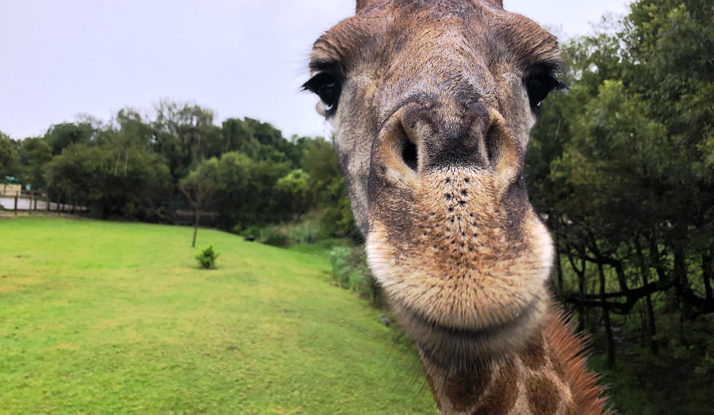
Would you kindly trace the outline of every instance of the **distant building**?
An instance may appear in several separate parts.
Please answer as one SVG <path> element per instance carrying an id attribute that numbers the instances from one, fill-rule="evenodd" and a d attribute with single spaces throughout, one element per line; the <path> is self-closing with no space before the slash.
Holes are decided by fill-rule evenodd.
<path id="1" fill-rule="evenodd" d="M 17 194 L 22 192 L 22 187 L 19 181 L 15 178 L 10 176 L 6 176 L 3 181 L 1 178 L 2 183 L 0 183 L 0 194 L 5 195 L 9 195 L 13 196 Z"/>

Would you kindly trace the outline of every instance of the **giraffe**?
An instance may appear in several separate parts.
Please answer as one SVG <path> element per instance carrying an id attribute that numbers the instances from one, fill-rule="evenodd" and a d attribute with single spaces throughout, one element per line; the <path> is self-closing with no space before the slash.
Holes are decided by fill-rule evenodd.
<path id="1" fill-rule="evenodd" d="M 441 415 L 596 415 L 609 414 L 596 377 L 586 371 L 582 339 L 574 334 L 567 320 L 552 300 L 546 286 L 554 253 L 550 235 L 528 200 L 524 177 L 524 161 L 531 130 L 541 103 L 552 91 L 566 88 L 556 75 L 562 64 L 557 39 L 530 19 L 504 10 L 501 0 L 357 0 L 356 15 L 337 24 L 314 43 L 310 59 L 311 78 L 303 87 L 319 96 L 318 110 L 334 127 L 338 153 L 348 186 L 352 209 L 360 231 L 365 235 L 369 266 L 384 290 L 395 317 L 416 342 L 426 378 Z"/>

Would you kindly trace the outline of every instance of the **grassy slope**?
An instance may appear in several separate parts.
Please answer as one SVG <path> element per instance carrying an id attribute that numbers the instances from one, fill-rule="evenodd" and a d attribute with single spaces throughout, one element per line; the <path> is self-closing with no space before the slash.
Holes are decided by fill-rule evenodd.
<path id="1" fill-rule="evenodd" d="M 436 413 L 414 356 L 392 343 L 390 331 L 379 323 L 378 313 L 353 295 L 329 284 L 326 259 L 245 242 L 231 235 L 212 231 L 199 231 L 199 245 L 212 243 L 221 254 L 218 271 L 198 271 L 190 246 L 191 228 L 39 218 L 0 221 L 0 413 L 82 413 L 349 414 L 417 414 Z"/>

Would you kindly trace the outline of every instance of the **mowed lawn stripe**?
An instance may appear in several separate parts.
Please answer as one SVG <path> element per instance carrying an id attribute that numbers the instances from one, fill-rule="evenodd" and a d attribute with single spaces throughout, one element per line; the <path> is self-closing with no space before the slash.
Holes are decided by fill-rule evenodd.
<path id="1" fill-rule="evenodd" d="M 59 414 L 171 413 L 184 414 L 432 414 L 436 411 L 413 352 L 393 343 L 393 334 L 379 322 L 379 312 L 348 292 L 330 284 L 329 264 L 325 258 L 244 242 L 233 234 L 201 229 L 198 246 L 212 244 L 220 254 L 217 271 L 199 270 L 193 256 L 197 250 L 190 248 L 191 229 L 169 226 L 38 217 L 0 220 L 0 414 L 54 413 Z"/>

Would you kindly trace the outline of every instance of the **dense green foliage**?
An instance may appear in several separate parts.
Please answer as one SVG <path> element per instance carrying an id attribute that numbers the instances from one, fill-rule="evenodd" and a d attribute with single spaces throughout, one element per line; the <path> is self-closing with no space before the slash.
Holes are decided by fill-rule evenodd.
<path id="1" fill-rule="evenodd" d="M 167 167 L 160 156 L 150 151 L 136 147 L 126 148 L 109 144 L 98 146 L 92 146 L 85 144 L 74 144 L 64 149 L 60 155 L 53 158 L 46 166 L 45 177 L 53 189 L 72 200 L 78 199 L 91 207 L 92 211 L 104 217 L 115 214 L 142 219 L 151 219 L 165 216 L 165 208 L 155 201 L 168 197 L 170 176 Z M 121 160 L 121 172 L 119 165 L 117 160 Z"/>
<path id="2" fill-rule="evenodd" d="M 332 266 L 332 274 L 335 284 L 344 289 L 348 289 L 356 293 L 363 298 L 370 301 L 374 305 L 379 307 L 384 305 L 382 301 L 382 291 L 380 286 L 372 274 L 365 259 L 365 254 L 362 249 L 354 247 L 337 246 L 330 251 L 330 262 Z"/>
<path id="3" fill-rule="evenodd" d="M 581 328 L 595 333 L 596 343 L 604 355 L 603 366 L 613 370 L 606 380 L 614 382 L 619 392 L 613 396 L 619 410 L 625 413 L 672 414 L 703 414 L 712 412 L 711 398 L 701 393 L 713 379 L 714 297 L 712 293 L 714 237 L 714 15 L 711 2 L 700 0 L 640 0 L 631 6 L 632 12 L 619 22 L 607 22 L 597 35 L 573 40 L 563 46 L 568 64 L 563 74 L 572 89 L 546 102 L 533 136 L 533 144 L 527 160 L 530 197 L 554 233 L 558 250 L 554 279 L 555 292 L 575 311 Z M 679 374 L 675 383 L 666 371 Z M 652 396 L 669 396 L 661 400 Z"/>
<path id="4" fill-rule="evenodd" d="M 209 230 L 201 231 L 200 245 L 213 244 L 221 253 L 219 269 L 207 273 L 197 268 L 187 241 L 191 231 L 184 227 L 45 218 L 22 218 L 0 221 L 0 406 L 1 414 L 160 414 L 355 414 L 433 414 L 436 410 L 414 352 L 394 342 L 394 334 L 379 321 L 380 312 L 330 283 L 328 259 L 246 242 L 236 235 Z"/>
<path id="5" fill-rule="evenodd" d="M 221 127 L 215 125 L 213 112 L 197 105 L 162 101 L 156 105 L 151 118 L 132 108 L 121 109 L 108 124 L 84 115 L 79 122 L 52 125 L 44 136 L 15 141 L 4 135 L 0 136 L 0 177 L 14 176 L 33 188 L 49 191 L 52 199 L 78 203 L 90 209 L 91 214 L 102 218 L 117 216 L 148 221 L 175 223 L 182 221 L 180 211 L 190 208 L 194 213 L 215 212 L 217 216 L 212 223 L 224 229 L 236 231 L 294 220 L 312 210 L 322 212 L 323 236 L 338 237 L 354 234 L 354 224 L 336 153 L 332 143 L 321 138 L 294 137 L 288 141 L 273 125 L 249 118 L 225 120 Z"/>
<path id="6" fill-rule="evenodd" d="M 8 136 L 1 132 L 0 133 L 0 179 L 4 179 L 5 176 L 19 176 L 22 169 L 22 167 L 19 161 L 17 143 L 9 138 Z"/>

